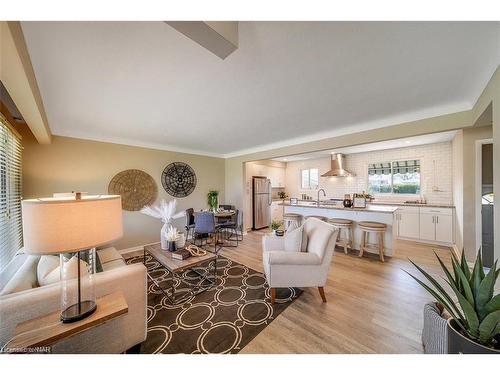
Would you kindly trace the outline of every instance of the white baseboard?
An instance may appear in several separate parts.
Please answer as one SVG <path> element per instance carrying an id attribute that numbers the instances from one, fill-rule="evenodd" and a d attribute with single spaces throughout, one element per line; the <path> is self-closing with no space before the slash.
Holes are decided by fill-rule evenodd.
<path id="1" fill-rule="evenodd" d="M 119 250 L 118 251 L 119 254 L 124 254 L 136 251 L 142 251 L 144 247 L 145 246 L 153 244 L 158 242 L 154 242 L 148 244 L 140 245 L 132 247 Z"/>

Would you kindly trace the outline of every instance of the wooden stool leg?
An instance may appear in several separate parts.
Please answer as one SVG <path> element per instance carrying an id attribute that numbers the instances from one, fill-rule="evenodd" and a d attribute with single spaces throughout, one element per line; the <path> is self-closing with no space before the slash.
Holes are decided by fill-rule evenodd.
<path id="1" fill-rule="evenodd" d="M 273 305 L 275 303 L 276 295 L 276 289 L 274 288 L 270 288 L 271 298 L 271 304 Z"/>
<path id="2" fill-rule="evenodd" d="M 349 245 L 350 249 L 353 249 L 354 237 L 353 230 L 352 226 L 348 228 L 349 236 Z"/>
<path id="3" fill-rule="evenodd" d="M 323 302 L 325 303 L 327 302 L 324 291 L 324 287 L 318 287 L 318 290 Z"/>
<path id="4" fill-rule="evenodd" d="M 379 256 L 381 261 L 384 262 L 384 234 L 383 232 L 378 234 L 379 236 Z"/>
<path id="5" fill-rule="evenodd" d="M 366 237 L 365 237 L 367 232 L 363 231 L 362 232 L 361 242 L 360 246 L 359 257 L 361 257 L 363 256 L 364 248 L 366 241 Z"/>
<path id="6" fill-rule="evenodd" d="M 348 242 L 348 235 L 349 237 L 348 231 L 345 233 L 346 237 L 344 240 L 344 250 L 345 254 L 348 254 L 347 248 Z M 340 235 L 340 231 L 341 233 L 342 229 L 347 229 L 345 228 L 341 228 L 339 231 L 339 237 Z"/>

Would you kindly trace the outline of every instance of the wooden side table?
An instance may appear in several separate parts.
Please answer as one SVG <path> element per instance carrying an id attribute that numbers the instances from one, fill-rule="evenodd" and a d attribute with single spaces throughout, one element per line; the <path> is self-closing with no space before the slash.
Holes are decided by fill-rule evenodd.
<path id="1" fill-rule="evenodd" d="M 95 313 L 85 319 L 71 323 L 62 323 L 60 319 L 60 311 L 19 323 L 16 327 L 14 331 L 13 337 L 4 348 L 4 352 L 18 353 L 31 352 L 37 352 L 26 349 L 35 348 L 47 348 L 62 340 L 76 335 L 103 324 L 110 320 L 128 313 L 128 306 L 121 290 L 113 293 L 97 298 L 97 309 Z"/>

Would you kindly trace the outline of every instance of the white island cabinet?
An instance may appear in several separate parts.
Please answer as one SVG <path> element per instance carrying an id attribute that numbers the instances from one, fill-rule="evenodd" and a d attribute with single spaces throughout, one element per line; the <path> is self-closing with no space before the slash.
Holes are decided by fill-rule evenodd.
<path id="1" fill-rule="evenodd" d="M 373 221 L 386 224 L 387 228 L 384 239 L 384 247 L 385 255 L 392 256 L 394 253 L 393 239 L 395 238 L 394 229 L 394 213 L 397 209 L 397 206 L 385 206 L 369 205 L 365 208 L 350 208 L 336 207 L 329 205 L 323 205 L 317 206 L 316 203 L 307 204 L 291 205 L 284 202 L 284 213 L 296 213 L 304 216 L 313 215 L 323 216 L 329 218 L 336 218 L 349 219 L 354 222 L 353 229 L 354 235 L 353 248 L 359 250 L 362 232 L 357 225 L 357 222 L 364 221 Z M 369 249 L 364 251 L 376 253 L 375 250 Z M 368 241 L 375 242 L 374 236 Z"/>

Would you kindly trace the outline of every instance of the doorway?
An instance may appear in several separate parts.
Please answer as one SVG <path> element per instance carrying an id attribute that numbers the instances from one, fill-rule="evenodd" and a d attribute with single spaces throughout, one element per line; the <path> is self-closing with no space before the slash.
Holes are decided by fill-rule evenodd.
<path id="1" fill-rule="evenodd" d="M 492 267 L 494 260 L 494 205 L 493 182 L 493 143 L 481 143 L 479 153 L 481 165 L 480 171 L 481 175 L 479 192 L 481 201 L 481 214 L 480 239 L 483 262 L 485 267 Z"/>

